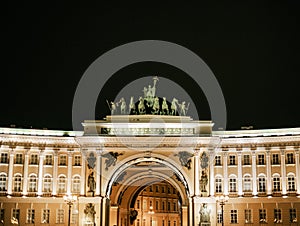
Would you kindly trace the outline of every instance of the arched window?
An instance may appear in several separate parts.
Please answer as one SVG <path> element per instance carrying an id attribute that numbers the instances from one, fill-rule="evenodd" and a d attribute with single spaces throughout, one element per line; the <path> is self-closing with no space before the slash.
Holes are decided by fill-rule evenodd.
<path id="1" fill-rule="evenodd" d="M 52 177 L 49 175 L 45 175 L 43 181 L 43 191 L 46 192 L 51 192 L 52 188 Z"/>
<path id="2" fill-rule="evenodd" d="M 29 184 L 28 191 L 31 192 L 36 192 L 37 190 L 37 176 L 35 175 L 30 175 L 29 180 Z"/>
<path id="3" fill-rule="evenodd" d="M 237 190 L 237 182 L 236 177 L 237 176 L 233 175 L 231 177 L 230 175 L 229 182 L 229 192 L 236 192 Z"/>
<path id="4" fill-rule="evenodd" d="M 60 177 L 59 175 L 58 182 L 58 193 L 65 193 L 66 191 L 66 176 L 62 175 Z"/>
<path id="5" fill-rule="evenodd" d="M 8 176 L 4 173 L 1 173 L 0 176 L 0 191 L 6 191 L 7 177 Z"/>
<path id="6" fill-rule="evenodd" d="M 288 177 L 288 191 L 295 191 L 295 178 L 293 174 L 289 174 Z"/>
<path id="7" fill-rule="evenodd" d="M 281 190 L 280 186 L 281 188 L 280 183 L 280 176 L 276 174 L 277 175 L 273 175 L 273 191 L 276 191 L 274 192 L 279 191 Z"/>
<path id="8" fill-rule="evenodd" d="M 74 176 L 73 179 L 72 188 L 72 192 L 75 193 L 79 193 L 80 191 L 80 176 Z"/>
<path id="9" fill-rule="evenodd" d="M 222 178 L 220 177 L 216 177 L 215 182 L 215 189 L 216 193 L 221 193 L 222 191 Z"/>
<path id="10" fill-rule="evenodd" d="M 258 178 L 258 192 L 266 192 L 266 179 L 264 175 L 260 175 Z"/>
<path id="11" fill-rule="evenodd" d="M 246 192 L 251 192 L 252 190 L 251 176 L 249 175 L 245 175 L 243 179 L 243 191 Z"/>
<path id="12" fill-rule="evenodd" d="M 22 181 L 22 176 L 19 174 L 18 174 L 14 176 L 14 190 L 15 192 L 19 192 L 21 191 Z"/>

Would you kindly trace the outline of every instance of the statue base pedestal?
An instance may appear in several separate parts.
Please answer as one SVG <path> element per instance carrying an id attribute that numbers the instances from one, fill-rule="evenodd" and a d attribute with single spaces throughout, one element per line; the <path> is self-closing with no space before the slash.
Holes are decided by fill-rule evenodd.
<path id="1" fill-rule="evenodd" d="M 94 193 L 90 191 L 89 190 L 86 194 L 87 197 L 94 197 Z"/>
<path id="2" fill-rule="evenodd" d="M 211 223 L 203 222 L 199 224 L 201 225 L 199 226 L 211 226 Z"/>

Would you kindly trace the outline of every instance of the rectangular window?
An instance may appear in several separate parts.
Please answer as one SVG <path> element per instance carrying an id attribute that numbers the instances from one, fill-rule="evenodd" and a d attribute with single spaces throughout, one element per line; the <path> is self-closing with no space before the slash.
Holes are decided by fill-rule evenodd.
<path id="1" fill-rule="evenodd" d="M 221 193 L 222 191 L 222 179 L 220 178 L 216 178 L 215 181 L 216 183 L 215 184 L 216 188 L 215 186 L 216 189 L 215 189 L 217 193 Z"/>
<path id="2" fill-rule="evenodd" d="M 222 223 L 222 214 L 223 213 L 219 212 L 217 214 L 217 223 L 220 224 Z"/>
<path id="3" fill-rule="evenodd" d="M 152 184 L 149 188 L 149 192 L 153 192 L 153 187 Z"/>
<path id="4" fill-rule="evenodd" d="M 137 209 L 140 209 L 140 200 L 137 200 Z"/>
<path id="5" fill-rule="evenodd" d="M 252 223 L 252 210 L 250 209 L 245 209 L 245 223 Z"/>
<path id="6" fill-rule="evenodd" d="M 289 214 L 290 218 L 289 216 L 290 222 L 291 223 L 296 223 L 297 222 L 296 209 L 295 208 L 291 208 L 289 211 Z"/>
<path id="7" fill-rule="evenodd" d="M 243 162 L 244 165 L 250 165 L 250 155 L 244 155 L 243 158 L 244 161 Z"/>
<path id="8" fill-rule="evenodd" d="M 251 177 L 247 175 L 247 176 L 244 177 L 244 191 L 246 192 L 250 192 L 252 190 Z"/>
<path id="9" fill-rule="evenodd" d="M 266 223 L 267 222 L 266 219 L 266 209 L 259 209 L 259 222 L 262 223 Z"/>
<path id="10" fill-rule="evenodd" d="M 26 223 L 31 224 L 35 223 L 35 220 L 34 222 L 35 218 L 35 210 L 33 209 L 27 209 Z"/>
<path id="11" fill-rule="evenodd" d="M 36 154 L 32 154 L 30 157 L 30 164 L 35 165 L 39 164 L 38 163 L 38 155 Z"/>
<path id="12" fill-rule="evenodd" d="M 229 181 L 229 191 L 232 192 L 236 192 L 237 191 L 236 186 L 236 179 L 234 178 L 230 178 Z"/>
<path id="13" fill-rule="evenodd" d="M 231 210 L 231 218 L 230 222 L 233 223 L 237 223 L 237 210 Z"/>
<path id="14" fill-rule="evenodd" d="M 162 210 L 165 210 L 165 202 L 163 200 L 162 205 Z"/>
<path id="15" fill-rule="evenodd" d="M 1 153 L 1 163 L 8 163 L 8 153 Z"/>
<path id="16" fill-rule="evenodd" d="M 147 207 L 147 201 L 145 200 L 143 200 L 143 209 L 145 210 Z"/>
<path id="17" fill-rule="evenodd" d="M 274 192 L 279 191 L 280 191 L 280 178 L 278 177 L 274 177 L 273 180 L 273 191 L 276 191 Z"/>
<path id="18" fill-rule="evenodd" d="M 72 211 L 71 220 L 71 224 L 76 224 L 77 220 L 78 214 L 77 214 L 73 212 Z M 126 223 L 125 224 L 126 226 Z"/>
<path id="19" fill-rule="evenodd" d="M 159 186 L 157 184 L 156 187 L 155 191 L 158 192 L 159 192 Z"/>
<path id="20" fill-rule="evenodd" d="M 138 218 L 137 221 L 136 226 L 140 226 L 140 220 Z"/>
<path id="21" fill-rule="evenodd" d="M 294 154 L 292 153 L 288 153 L 287 156 L 287 164 L 294 164 L 295 163 L 294 160 Z"/>
<path id="22" fill-rule="evenodd" d="M 59 159 L 59 165 L 64 166 L 66 166 L 67 162 L 67 156 L 65 155 L 61 155 Z"/>
<path id="23" fill-rule="evenodd" d="M 282 223 L 282 218 L 281 209 L 274 209 L 274 223 Z"/>
<path id="24" fill-rule="evenodd" d="M 288 175 L 288 191 L 291 191 L 289 192 L 294 191 L 295 191 L 295 180 L 294 176 L 290 175 L 289 177 Z"/>
<path id="25" fill-rule="evenodd" d="M 4 219 L 5 209 L 1 208 L 3 209 L 0 209 L 0 222 L 3 222 L 4 224 Z"/>
<path id="26" fill-rule="evenodd" d="M 58 224 L 60 224 L 64 223 L 64 209 L 57 209 L 56 216 L 56 223 Z"/>
<path id="27" fill-rule="evenodd" d="M 176 211 L 177 210 L 176 205 L 177 207 L 176 203 L 173 203 L 173 210 Z"/>
<path id="28" fill-rule="evenodd" d="M 167 204 L 167 210 L 170 211 L 171 211 L 171 206 L 169 201 Z"/>
<path id="29" fill-rule="evenodd" d="M 258 157 L 258 165 L 265 165 L 265 155 L 261 154 L 259 154 Z"/>
<path id="30" fill-rule="evenodd" d="M 229 158 L 229 165 L 236 165 L 236 156 L 234 155 L 230 155 Z"/>
<path id="31" fill-rule="evenodd" d="M 50 210 L 48 209 L 43 209 L 42 214 L 42 223 L 49 224 L 50 214 Z"/>
<path id="32" fill-rule="evenodd" d="M 159 202 L 157 200 L 155 203 L 155 209 L 158 210 L 159 208 Z"/>
<path id="33" fill-rule="evenodd" d="M 20 209 L 13 209 L 12 212 L 12 219 L 11 220 L 13 224 L 19 224 L 20 216 Z"/>
<path id="34" fill-rule="evenodd" d="M 78 155 L 74 157 L 74 166 L 80 166 L 81 164 L 81 156 Z"/>
<path id="35" fill-rule="evenodd" d="M 259 192 L 265 192 L 266 190 L 266 181 L 264 177 L 259 177 L 259 187 L 258 188 Z"/>
<path id="36" fill-rule="evenodd" d="M 16 154 L 16 156 L 15 163 L 18 164 L 22 164 L 23 162 L 23 155 L 21 154 Z"/>
<path id="37" fill-rule="evenodd" d="M 221 166 L 221 156 L 215 156 L 215 165 L 217 166 Z"/>
<path id="38" fill-rule="evenodd" d="M 160 188 L 162 189 L 162 193 L 165 193 L 165 187 L 163 186 Z"/>
<path id="39" fill-rule="evenodd" d="M 176 226 L 176 221 L 174 221 L 174 226 Z"/>
<path id="40" fill-rule="evenodd" d="M 272 154 L 272 164 L 274 165 L 278 165 L 279 163 L 279 154 Z"/>
<path id="41" fill-rule="evenodd" d="M 45 165 L 52 165 L 52 155 L 46 155 L 45 158 Z"/>

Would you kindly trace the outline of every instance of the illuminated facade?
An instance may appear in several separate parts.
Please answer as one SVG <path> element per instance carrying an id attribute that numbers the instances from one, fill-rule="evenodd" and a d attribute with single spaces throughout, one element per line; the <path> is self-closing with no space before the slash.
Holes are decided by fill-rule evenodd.
<path id="1" fill-rule="evenodd" d="M 83 122 L 84 132 L 72 132 L 7 128 L 0 128 L 0 205 L 0 219 L 3 225 L 15 225 L 18 221 L 20 225 L 66 225 L 68 221 L 68 206 L 62 197 L 66 195 L 75 195 L 79 198 L 71 207 L 71 225 L 108 225 L 163 226 L 196 225 L 221 225 L 222 219 L 221 207 L 216 200 L 222 195 L 229 198 L 224 207 L 224 225 L 255 225 L 266 223 L 286 225 L 298 225 L 300 210 L 300 172 L 299 157 L 300 129 L 220 131 L 211 131 L 212 123 L 208 121 L 194 121 L 186 116 L 164 116 L 144 115 L 137 116 L 116 116 L 108 116 L 104 121 L 87 121 Z M 155 118 L 161 119 L 155 124 Z"/>

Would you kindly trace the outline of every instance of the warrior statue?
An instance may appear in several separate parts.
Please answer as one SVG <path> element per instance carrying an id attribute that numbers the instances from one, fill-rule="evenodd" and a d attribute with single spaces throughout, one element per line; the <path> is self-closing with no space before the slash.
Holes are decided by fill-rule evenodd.
<path id="1" fill-rule="evenodd" d="M 180 109 L 180 116 L 186 116 L 187 111 L 189 106 L 189 103 L 187 107 L 186 108 L 185 101 L 184 101 L 180 104 L 178 104 Z"/>
<path id="2" fill-rule="evenodd" d="M 109 104 L 108 100 L 106 100 L 107 103 L 111 112 L 111 116 L 112 115 L 116 114 L 117 106 L 118 104 L 115 103 L 111 101 Z"/>
<path id="3" fill-rule="evenodd" d="M 174 97 L 171 103 L 171 115 L 176 115 L 177 110 L 177 106 L 176 103 L 178 103 L 178 100 L 175 98 Z"/>
<path id="4" fill-rule="evenodd" d="M 92 193 L 94 197 L 95 187 L 96 189 L 96 183 L 94 179 L 93 172 L 88 176 L 88 182 L 89 192 L 93 192 Z"/>
<path id="5" fill-rule="evenodd" d="M 200 188 L 201 192 L 207 192 L 206 187 L 208 183 L 208 178 L 206 173 L 203 169 L 200 181 Z"/>

